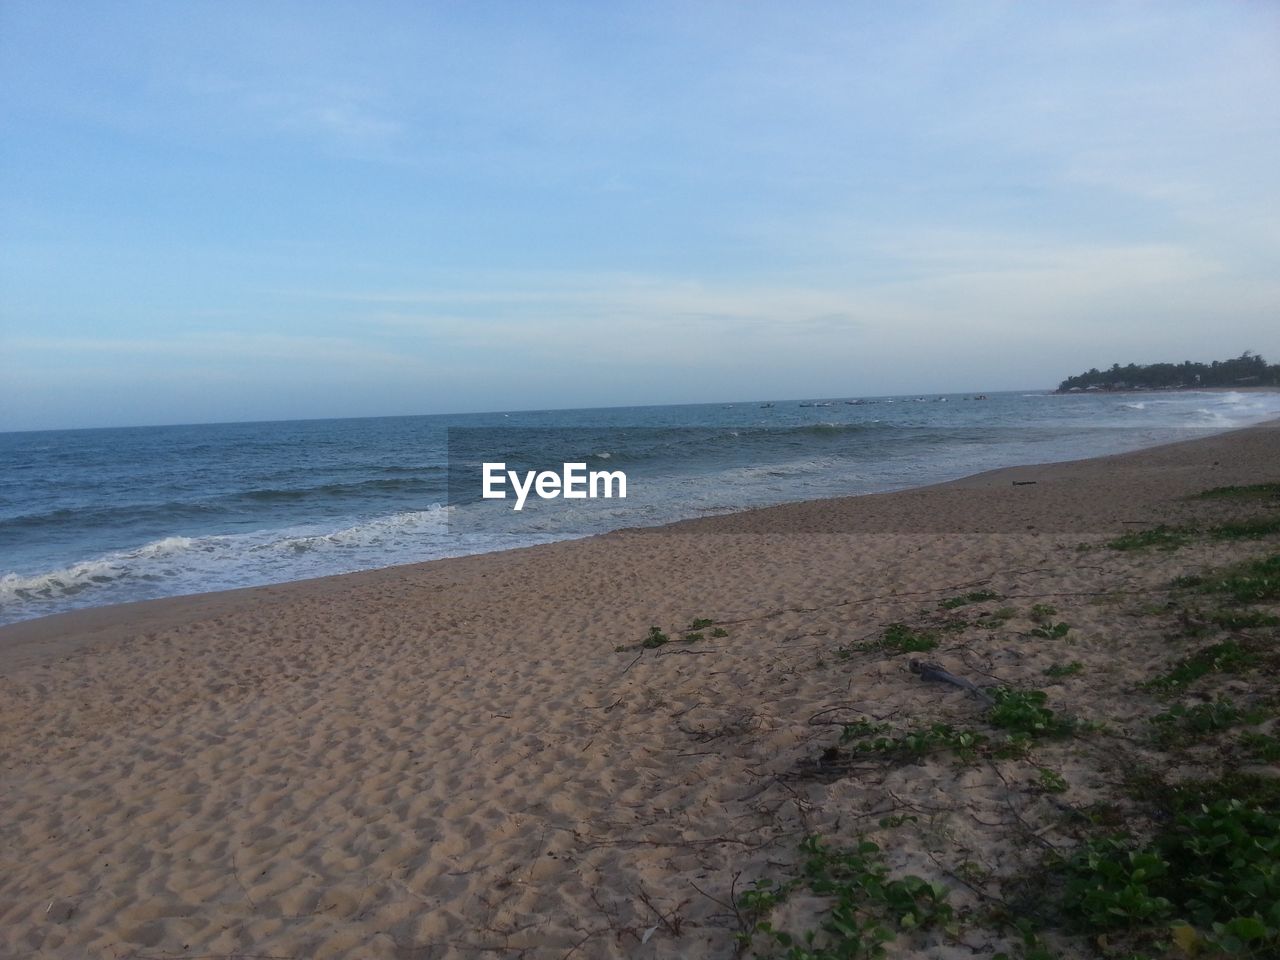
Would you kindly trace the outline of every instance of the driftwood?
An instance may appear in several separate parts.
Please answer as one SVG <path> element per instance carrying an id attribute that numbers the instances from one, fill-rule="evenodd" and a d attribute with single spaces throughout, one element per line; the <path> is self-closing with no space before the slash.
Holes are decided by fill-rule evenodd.
<path id="1" fill-rule="evenodd" d="M 922 679 L 947 683 L 964 690 L 989 706 L 994 706 L 994 700 L 984 691 L 968 680 L 954 675 L 935 663 L 912 659 L 909 664 L 911 672 L 919 675 Z"/>

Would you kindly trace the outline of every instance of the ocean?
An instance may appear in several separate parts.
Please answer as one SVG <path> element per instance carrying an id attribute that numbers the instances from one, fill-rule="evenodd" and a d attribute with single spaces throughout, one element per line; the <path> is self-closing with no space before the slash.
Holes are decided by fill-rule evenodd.
<path id="1" fill-rule="evenodd" d="M 0 624 L 78 608 L 300 579 L 519 546 L 784 502 L 889 490 L 941 481 L 1001 466 L 1094 456 L 1202 435 L 1280 416 L 1280 393 L 1190 392 L 1061 395 L 1009 392 L 977 399 L 971 394 L 748 402 L 696 405 L 28 432 L 0 434 Z M 466 437 L 470 469 L 489 435 L 497 439 L 493 457 L 556 469 L 568 458 L 628 474 L 628 496 L 551 510 L 533 502 L 521 512 L 450 484 L 450 443 Z"/>

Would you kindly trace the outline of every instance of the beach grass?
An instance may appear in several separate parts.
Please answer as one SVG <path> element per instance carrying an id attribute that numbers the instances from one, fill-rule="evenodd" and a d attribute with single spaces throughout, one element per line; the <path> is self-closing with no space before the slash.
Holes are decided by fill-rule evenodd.
<path id="1" fill-rule="evenodd" d="M 1199 593 L 1219 595 L 1241 604 L 1259 603 L 1280 599 L 1280 553 L 1269 556 L 1241 561 L 1231 565 L 1202 573 L 1180 576 L 1173 581 L 1173 586 Z"/>
<path id="2" fill-rule="evenodd" d="M 1190 499 L 1197 500 L 1260 501 L 1280 500 L 1280 481 L 1254 484 L 1228 486 L 1212 488 L 1192 495 Z"/>

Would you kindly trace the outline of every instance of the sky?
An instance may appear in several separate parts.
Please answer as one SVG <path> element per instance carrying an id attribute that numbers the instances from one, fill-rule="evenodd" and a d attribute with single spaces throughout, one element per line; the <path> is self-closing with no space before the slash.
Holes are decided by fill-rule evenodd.
<path id="1" fill-rule="evenodd" d="M 1280 4 L 1265 2 L 1040 3 L 718 2 L 112 2 L 0 0 L 0 430 L 1045 388 L 1092 365 L 1231 357 L 1247 349 L 1280 361 Z"/>

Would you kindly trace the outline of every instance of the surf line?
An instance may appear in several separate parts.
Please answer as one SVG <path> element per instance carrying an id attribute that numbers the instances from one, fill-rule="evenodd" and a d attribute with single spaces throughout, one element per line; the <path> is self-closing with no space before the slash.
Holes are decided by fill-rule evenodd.
<path id="1" fill-rule="evenodd" d="M 588 472 L 586 462 L 564 462 L 562 470 L 526 471 L 522 478 L 518 470 L 506 470 L 506 462 L 483 462 L 482 499 L 506 499 L 508 495 L 505 487 L 509 483 L 515 494 L 514 511 L 522 510 L 531 491 L 541 499 L 554 499 L 561 496 L 565 499 L 610 498 L 626 498 L 627 480 L 624 470 Z"/>

